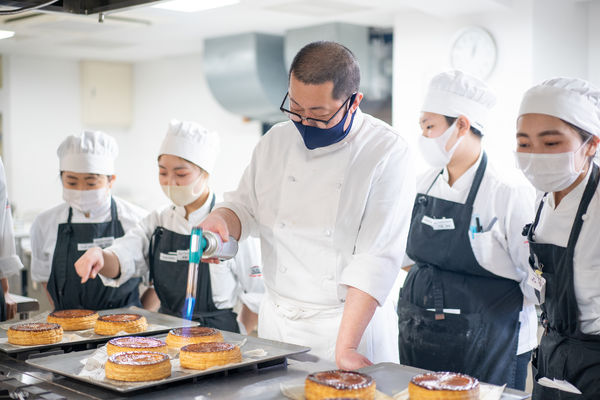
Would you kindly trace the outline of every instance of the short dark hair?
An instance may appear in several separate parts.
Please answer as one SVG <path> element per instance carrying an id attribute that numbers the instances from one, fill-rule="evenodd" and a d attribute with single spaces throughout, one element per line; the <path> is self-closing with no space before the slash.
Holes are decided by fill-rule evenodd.
<path id="1" fill-rule="evenodd" d="M 338 43 L 330 41 L 317 41 L 304 46 L 295 56 L 291 65 L 289 73 L 289 77 L 293 74 L 296 79 L 305 84 L 321 84 L 332 80 L 334 86 L 332 94 L 333 98 L 337 100 L 347 98 L 351 95 L 359 90 L 360 82 L 360 70 L 358 62 L 353 53 L 346 47 Z"/>
<path id="2" fill-rule="evenodd" d="M 483 133 L 472 125 L 470 125 L 470 131 L 477 136 L 481 138 L 482 136 L 483 138 Z M 457 117 L 452 117 L 446 116 L 444 115 L 446 121 L 449 126 L 451 126 L 457 119 Z"/>

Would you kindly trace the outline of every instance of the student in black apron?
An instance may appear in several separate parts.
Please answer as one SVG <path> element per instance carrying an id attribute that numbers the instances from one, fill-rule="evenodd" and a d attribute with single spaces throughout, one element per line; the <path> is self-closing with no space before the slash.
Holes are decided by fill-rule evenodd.
<path id="1" fill-rule="evenodd" d="M 149 283 L 154 286 L 143 297 L 145 307 L 152 308 L 154 304 L 160 312 L 183 317 L 187 283 L 190 234 L 193 227 L 199 224 L 215 205 L 215 196 L 208 187 L 208 179 L 213 169 L 218 148 L 218 135 L 192 122 L 173 121 L 163 142 L 158 157 L 159 181 L 164 192 L 173 204 L 153 212 L 134 229 L 106 250 L 92 249 L 85 253 L 77 263 L 78 273 L 85 280 L 99 272 L 118 286 L 126 279 L 132 276 L 149 276 Z M 259 266 L 260 257 L 253 242 L 240 242 L 238 254 L 232 259 L 218 265 L 203 263 L 199 266 L 195 308 L 191 317 L 202 325 L 239 333 L 240 328 L 233 308 L 239 299 L 243 303 L 241 320 L 249 323 L 243 326 L 251 331 L 256 326 L 256 315 L 264 289 Z"/>
<path id="2" fill-rule="evenodd" d="M 131 229 L 145 213 L 141 209 L 111 195 L 110 190 L 114 182 L 114 161 L 118 153 L 116 141 L 108 135 L 101 132 L 85 132 L 80 135 L 67 137 L 58 148 L 64 203 L 40 214 L 33 223 L 31 231 L 32 257 L 32 279 L 45 284 L 54 307 L 57 310 L 85 308 L 95 310 L 118 308 L 134 305 L 141 306 L 138 288 L 141 278 L 131 279 L 119 288 L 105 286 L 100 277 L 82 284 L 74 268 L 75 261 L 90 247 L 108 247 L 115 239 L 124 235 L 126 229 Z"/>
<path id="3" fill-rule="evenodd" d="M 13 223 L 7 190 L 6 179 L 3 162 L 0 158 L 0 262 L 0 321 L 4 321 L 8 319 L 12 319 L 16 314 L 17 305 L 12 299 L 9 293 L 9 288 L 8 277 L 19 272 L 24 267 L 16 253 L 13 229 Z"/>
<path id="4" fill-rule="evenodd" d="M 593 160 L 600 142 L 600 90 L 583 80 L 571 78 L 554 78 L 535 86 L 524 94 L 517 122 L 517 160 L 520 168 L 535 187 L 544 193 L 537 209 L 535 220 L 523 230 L 529 241 L 531 252 L 531 268 L 529 282 L 540 299 L 542 311 L 541 320 L 544 332 L 532 361 L 534 381 L 533 400 L 600 399 L 600 249 L 598 235 L 600 215 L 599 167 Z M 573 385 L 581 394 L 572 391 Z"/>
<path id="5" fill-rule="evenodd" d="M 421 122 L 424 136 L 419 139 L 423 155 L 434 167 L 422 182 L 415 200 L 407 246 L 407 256 L 414 262 L 402 288 L 398 305 L 400 363 L 430 370 L 465 373 L 486 382 L 524 389 L 528 362 L 535 338 L 535 327 L 530 328 L 531 345 L 518 356 L 520 317 L 524 304 L 519 278 L 527 267 L 527 249 L 520 235 L 522 224 L 531 217 L 531 213 L 522 211 L 533 206 L 533 195 L 529 190 L 531 203 L 521 196 L 522 190 L 505 184 L 488 164 L 487 154 L 481 150 L 482 111 L 493 106 L 493 96 L 483 82 L 455 71 L 440 74 L 433 79 L 423 107 Z M 529 308 L 530 320 L 535 321 L 533 304 Z M 512 261 L 520 257 L 523 261 L 520 266 Z M 465 193 L 463 199 L 457 193 Z"/>

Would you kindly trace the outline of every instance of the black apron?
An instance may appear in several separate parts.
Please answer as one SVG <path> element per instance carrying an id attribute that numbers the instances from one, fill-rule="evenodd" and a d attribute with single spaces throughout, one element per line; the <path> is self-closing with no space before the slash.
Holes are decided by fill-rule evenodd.
<path id="1" fill-rule="evenodd" d="M 190 235 L 180 234 L 158 226 L 152 235 L 149 253 L 150 279 L 161 302 L 160 312 L 180 317 L 184 315 L 185 302 L 189 262 L 189 255 Z M 233 332 L 239 332 L 239 327 L 236 319 L 237 315 L 230 309 L 217 309 L 213 301 L 209 263 L 199 263 L 196 301 L 192 319 L 198 321 L 201 325 Z M 214 207 L 215 199 L 213 195 L 210 208 Z"/>
<path id="2" fill-rule="evenodd" d="M 6 321 L 7 319 L 7 314 L 5 297 L 4 292 L 0 286 L 0 321 Z"/>
<path id="3" fill-rule="evenodd" d="M 69 208 L 68 218 L 66 223 L 59 224 L 55 249 L 53 256 L 51 272 L 47 286 L 48 291 L 54 303 L 55 310 L 72 309 L 86 309 L 97 310 L 117 308 L 131 306 L 141 306 L 138 287 L 142 278 L 132 278 L 117 288 L 104 286 L 100 277 L 90 279 L 85 283 L 81 285 L 81 278 L 76 272 L 74 264 L 92 244 L 102 247 L 106 247 L 113 241 L 109 239 L 121 237 L 125 234 L 119 220 L 115 201 L 111 197 L 111 221 L 96 223 L 71 223 L 72 215 L 72 208 Z"/>
<path id="4" fill-rule="evenodd" d="M 425 194 L 417 194 L 413 210 L 407 248 L 407 254 L 416 264 L 411 268 L 401 291 L 398 306 L 400 360 L 402 364 L 437 371 L 450 371 L 468 374 L 486 382 L 513 387 L 515 383 L 519 322 L 519 316 L 523 303 L 522 293 L 517 282 L 494 275 L 479 265 L 473 253 L 468 235 L 472 217 L 473 204 L 487 165 L 487 157 L 484 153 L 474 178 L 466 203 L 462 204 L 427 195 L 435 180 Z M 452 230 L 436 230 L 421 222 L 424 216 L 437 219 L 452 218 L 456 227 Z M 444 313 L 442 309 L 460 309 L 460 314 Z"/>
<path id="5" fill-rule="evenodd" d="M 584 222 L 583 218 L 596 191 L 600 177 L 598 165 L 593 164 L 593 169 L 580 203 L 573 225 L 566 248 L 550 244 L 535 243 L 535 231 L 545 202 L 541 200 L 533 225 L 526 227 L 531 252 L 530 263 L 534 270 L 540 269 L 546 281 L 545 302 L 541 305 L 542 311 L 541 320 L 545 330 L 538 348 L 534 353 L 532 365 L 534 379 L 533 400 L 600 399 L 600 335 L 590 335 L 582 333 L 580 329 L 579 311 L 575 294 L 573 276 L 573 263 L 575 248 Z M 536 380 L 545 377 L 550 379 L 565 380 L 577 387 L 584 395 L 579 395 L 539 385 Z"/>

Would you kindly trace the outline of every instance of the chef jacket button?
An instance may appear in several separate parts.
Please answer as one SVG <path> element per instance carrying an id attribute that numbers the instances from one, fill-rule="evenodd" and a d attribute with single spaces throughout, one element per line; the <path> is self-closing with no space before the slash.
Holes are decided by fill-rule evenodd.
<path id="1" fill-rule="evenodd" d="M 332 233 L 331 230 L 328 229 L 324 231 L 325 236 L 330 237 Z"/>
<path id="2" fill-rule="evenodd" d="M 291 182 L 295 182 L 296 180 L 296 178 L 294 176 L 290 175 L 289 177 L 288 175 L 288 180 Z"/>
<path id="3" fill-rule="evenodd" d="M 342 184 L 341 183 L 337 183 L 336 186 L 337 189 L 341 189 L 342 188 Z"/>
<path id="4" fill-rule="evenodd" d="M 281 265 L 279 266 L 279 270 L 281 273 L 285 273 L 287 271 L 287 267 L 283 266 L 285 265 Z"/>
<path id="5" fill-rule="evenodd" d="M 280 228 L 284 228 L 286 224 L 284 222 L 280 222 L 279 225 Z"/>
<path id="6" fill-rule="evenodd" d="M 587 219 L 587 214 L 583 214 L 581 217 L 582 221 L 588 220 Z"/>

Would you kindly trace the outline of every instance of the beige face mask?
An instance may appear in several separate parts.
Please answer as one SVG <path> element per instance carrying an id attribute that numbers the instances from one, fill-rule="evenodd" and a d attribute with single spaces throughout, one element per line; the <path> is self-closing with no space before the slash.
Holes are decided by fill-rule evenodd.
<path id="1" fill-rule="evenodd" d="M 188 185 L 179 186 L 173 185 L 161 185 L 161 187 L 166 196 L 177 206 L 184 206 L 189 204 L 193 202 L 200 197 L 204 190 L 206 185 L 205 181 L 199 191 L 194 191 L 195 187 L 202 178 L 200 175 L 194 182 Z"/>

